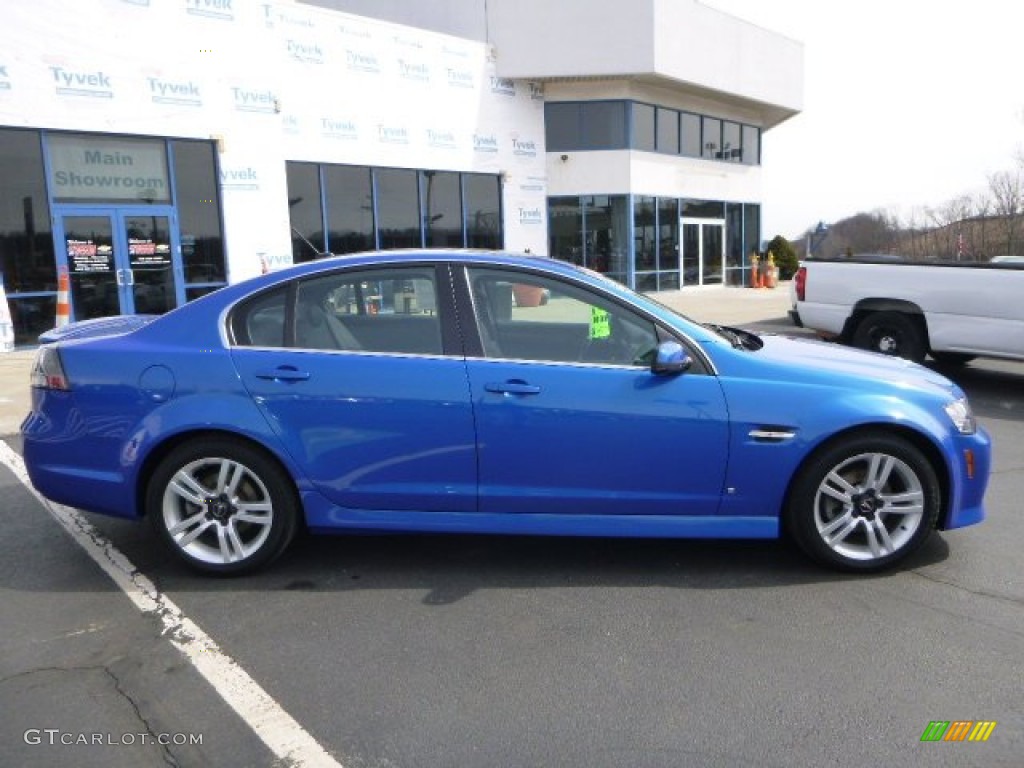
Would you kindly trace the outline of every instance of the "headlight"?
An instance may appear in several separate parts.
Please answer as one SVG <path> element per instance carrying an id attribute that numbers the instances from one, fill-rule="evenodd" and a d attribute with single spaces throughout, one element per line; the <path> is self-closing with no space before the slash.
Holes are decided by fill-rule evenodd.
<path id="1" fill-rule="evenodd" d="M 945 411 L 957 429 L 962 434 L 974 434 L 976 430 L 977 425 L 971 408 L 965 396 L 944 406 Z"/>

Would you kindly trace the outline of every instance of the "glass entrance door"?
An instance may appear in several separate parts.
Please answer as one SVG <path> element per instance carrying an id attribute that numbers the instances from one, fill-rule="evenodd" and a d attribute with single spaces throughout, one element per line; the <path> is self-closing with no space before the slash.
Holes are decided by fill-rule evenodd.
<path id="1" fill-rule="evenodd" d="M 681 223 L 682 271 L 683 285 L 714 285 L 723 283 L 725 247 L 724 221 L 715 219 L 692 219 L 682 218 Z"/>
<path id="2" fill-rule="evenodd" d="M 70 280 L 71 317 L 75 321 L 117 314 L 162 314 L 184 302 L 176 227 L 173 209 L 158 207 L 147 208 L 65 209 L 58 211 L 55 235 L 59 246 L 58 265 L 67 269 Z"/>

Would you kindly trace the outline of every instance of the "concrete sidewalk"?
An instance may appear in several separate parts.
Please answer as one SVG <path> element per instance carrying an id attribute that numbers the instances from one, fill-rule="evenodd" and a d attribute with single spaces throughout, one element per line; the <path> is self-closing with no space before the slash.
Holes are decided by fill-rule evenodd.
<path id="1" fill-rule="evenodd" d="M 704 287 L 652 294 L 653 298 L 698 321 L 738 325 L 755 325 L 766 330 L 798 330 L 788 321 L 787 313 L 790 308 L 788 283 L 780 283 L 778 288 L 757 290 L 733 287 Z M 35 354 L 35 349 L 20 349 L 9 353 L 0 353 L 0 436 L 16 433 L 29 408 L 29 373 Z"/>

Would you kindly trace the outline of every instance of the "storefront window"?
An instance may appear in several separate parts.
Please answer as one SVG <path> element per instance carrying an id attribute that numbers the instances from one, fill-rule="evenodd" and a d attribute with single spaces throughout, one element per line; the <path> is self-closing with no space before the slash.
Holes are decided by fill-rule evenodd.
<path id="1" fill-rule="evenodd" d="M 53 326 L 55 319 L 55 300 L 56 276 L 54 250 L 39 133 L 35 131 L 9 129 L 0 129 L 0 266 L 14 326 L 16 344 L 33 343 L 38 334 Z M 41 292 L 49 293 L 45 296 L 21 295 Z"/>
<path id="2" fill-rule="evenodd" d="M 600 195 L 583 197 L 584 229 L 584 265 L 628 285 L 630 250 L 629 235 L 631 214 L 628 195 Z"/>
<path id="3" fill-rule="evenodd" d="M 165 141 L 158 139 L 143 139 L 71 134 L 52 134 L 47 137 L 49 151 L 51 192 L 55 202 L 72 203 L 169 204 L 171 200 L 171 187 L 168 177 Z"/>
<path id="4" fill-rule="evenodd" d="M 500 177 L 483 174 L 463 174 L 463 193 L 465 204 L 465 222 L 467 238 L 467 247 L 497 250 L 504 246 L 502 219 Z"/>
<path id="5" fill-rule="evenodd" d="M 743 205 L 733 203 L 726 205 L 726 248 L 725 281 L 726 285 L 744 286 L 744 268 L 745 259 L 743 235 Z"/>
<path id="6" fill-rule="evenodd" d="M 286 163 L 289 211 L 292 241 L 292 254 L 294 264 L 312 260 L 325 250 L 323 222 L 319 175 L 319 168 L 316 164 L 302 163 Z"/>
<path id="7" fill-rule="evenodd" d="M 637 150 L 650 151 L 655 151 L 655 108 L 649 104 L 632 103 L 632 148 Z"/>
<path id="8" fill-rule="evenodd" d="M 663 108 L 657 108 L 657 127 L 656 148 L 658 152 L 670 154 L 679 154 L 680 150 L 679 137 L 679 113 L 675 110 Z"/>
<path id="9" fill-rule="evenodd" d="M 657 237 L 655 216 L 656 210 L 654 198 L 637 196 L 634 200 L 634 234 L 635 256 L 635 289 L 641 291 L 654 291 L 658 290 L 657 272 L 659 268 L 657 254 Z"/>
<path id="10" fill-rule="evenodd" d="M 583 223 L 579 197 L 549 197 L 548 206 L 549 238 L 549 256 L 559 259 L 578 265 L 583 265 L 583 245 L 582 241 Z"/>
<path id="11" fill-rule="evenodd" d="M 741 146 L 741 126 L 737 123 L 725 121 L 722 128 L 722 136 L 723 144 L 719 159 L 725 160 L 731 162 L 740 162 L 742 153 Z"/>
<path id="12" fill-rule="evenodd" d="M 369 168 L 352 166 L 323 166 L 323 173 L 325 192 L 328 230 L 326 250 L 335 254 L 341 254 L 372 250 L 375 246 L 371 177 Z"/>
<path id="13" fill-rule="evenodd" d="M 706 159 L 720 159 L 722 143 L 721 134 L 721 121 L 717 119 L 706 116 L 702 118 L 702 149 L 701 156 Z"/>
<path id="14" fill-rule="evenodd" d="M 449 248 L 458 248 L 464 245 L 460 180 L 459 173 L 427 170 L 421 172 L 421 197 L 423 201 L 423 228 L 426 247 Z"/>
<path id="15" fill-rule="evenodd" d="M 34 131 L 20 130 L 0 130 L 0 265 L 7 294 L 26 292 L 56 290 L 56 278 L 53 245 L 39 133 Z"/>
<path id="16" fill-rule="evenodd" d="M 625 149 L 627 145 L 626 124 L 626 101 L 613 101 L 611 102 L 583 102 L 582 107 L 582 122 L 583 138 L 580 149 Z"/>
<path id="17" fill-rule="evenodd" d="M 377 195 L 377 208 L 379 231 L 379 248 L 384 249 L 416 248 L 421 246 L 417 176 L 415 171 L 399 169 L 374 169 Z"/>
<path id="18" fill-rule="evenodd" d="M 724 203 L 716 201 L 712 201 L 692 200 L 689 199 L 681 201 L 681 216 L 687 218 L 707 218 L 720 219 L 724 218 Z"/>
<path id="19" fill-rule="evenodd" d="M 582 143 L 580 129 L 580 105 L 577 101 L 570 103 L 546 103 L 545 108 L 545 122 L 546 144 L 547 151 L 575 150 L 580 148 Z"/>
<path id="20" fill-rule="evenodd" d="M 699 115 L 688 113 L 681 113 L 680 117 L 681 131 L 681 154 L 690 157 L 701 157 L 702 153 L 701 142 L 701 119 Z"/>
<path id="21" fill-rule="evenodd" d="M 672 198 L 658 199 L 658 290 L 671 290 L 678 289 L 680 285 L 679 238 L 679 216 L 677 199 Z"/>
<path id="22" fill-rule="evenodd" d="M 746 204 L 744 207 L 744 253 L 748 259 L 751 253 L 760 250 L 761 239 L 760 216 L 760 206 L 755 204 Z"/>
<path id="23" fill-rule="evenodd" d="M 214 147 L 210 142 L 176 140 L 171 142 L 182 258 L 186 284 L 225 283 L 226 279 L 224 242 L 218 200 Z M 187 298 L 190 289 L 186 286 Z"/>
<path id="24" fill-rule="evenodd" d="M 760 161 L 760 132 L 756 127 L 752 126 L 744 125 L 742 135 L 742 163 L 750 165 L 757 165 Z"/>
<path id="25" fill-rule="evenodd" d="M 545 105 L 545 131 L 547 152 L 558 152 L 581 150 L 614 150 L 627 148 L 752 165 L 760 164 L 760 131 L 757 127 L 710 116 L 680 111 L 672 108 L 631 101 L 581 101 L 549 103 Z"/>

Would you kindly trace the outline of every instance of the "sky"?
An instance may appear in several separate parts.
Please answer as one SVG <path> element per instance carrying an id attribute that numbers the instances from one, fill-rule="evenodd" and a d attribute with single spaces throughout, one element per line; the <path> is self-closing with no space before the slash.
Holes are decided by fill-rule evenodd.
<path id="1" fill-rule="evenodd" d="M 804 96 L 802 113 L 763 134 L 763 231 L 766 240 L 779 233 L 793 240 L 821 221 L 827 224 L 860 213 L 883 209 L 907 220 L 916 210 L 919 221 L 925 207 L 939 208 L 958 196 L 983 194 L 991 174 L 1011 170 L 1024 146 L 1024 1 L 1009 0 L 701 0 L 707 4 L 804 44 Z"/>

